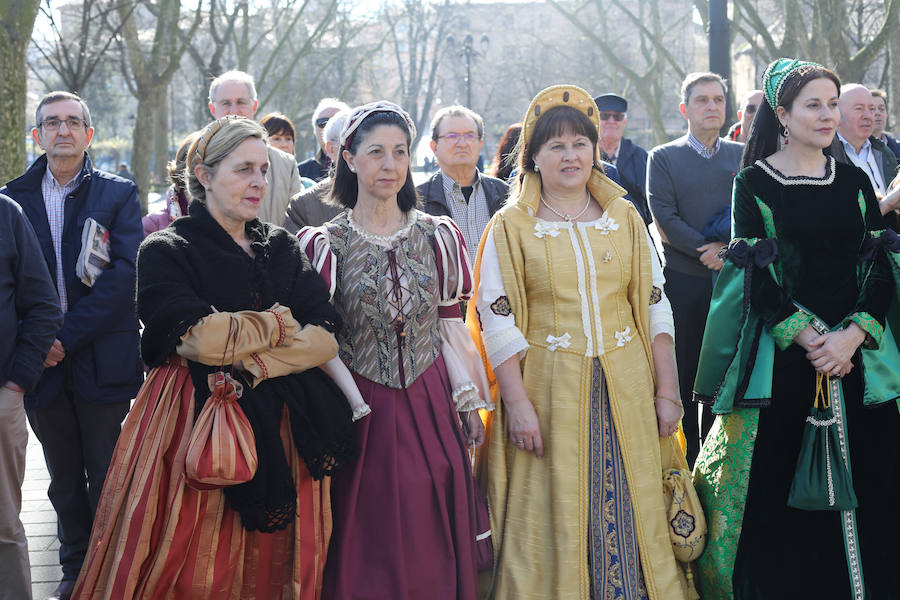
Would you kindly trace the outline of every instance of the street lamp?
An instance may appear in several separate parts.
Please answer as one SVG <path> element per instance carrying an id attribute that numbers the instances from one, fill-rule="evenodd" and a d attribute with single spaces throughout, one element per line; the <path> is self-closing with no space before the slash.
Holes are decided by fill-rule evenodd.
<path id="1" fill-rule="evenodd" d="M 457 55 L 465 59 L 466 73 L 465 77 L 466 89 L 467 107 L 472 109 L 472 93 L 471 70 L 472 63 L 475 58 L 485 58 L 490 41 L 487 34 L 483 33 L 480 39 L 481 52 L 474 48 L 474 39 L 471 33 L 467 33 L 464 38 L 462 45 L 456 51 Z M 448 48 L 452 50 L 456 45 L 456 39 L 450 34 L 446 41 Z"/>

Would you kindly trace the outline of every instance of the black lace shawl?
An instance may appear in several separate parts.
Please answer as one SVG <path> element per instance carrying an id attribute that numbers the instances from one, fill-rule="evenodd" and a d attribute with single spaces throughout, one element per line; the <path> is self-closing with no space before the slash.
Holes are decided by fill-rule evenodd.
<path id="1" fill-rule="evenodd" d="M 327 289 L 301 249 L 297 239 L 283 229 L 254 219 L 245 225 L 255 257 L 251 258 L 215 221 L 202 203 L 193 201 L 187 216 L 177 220 L 168 228 L 149 236 L 140 247 L 137 264 L 137 309 L 144 328 L 141 343 L 142 359 L 152 367 L 166 362 L 189 327 L 216 310 L 220 311 L 265 310 L 276 302 L 288 307 L 300 325 L 315 324 L 335 333 L 340 326 L 339 316 L 330 304 Z M 297 492 L 281 442 L 280 427 L 283 408 L 288 407 L 293 440 L 311 475 L 318 480 L 344 466 L 357 455 L 349 405 L 333 381 L 317 367 L 304 372 L 262 381 L 254 390 L 245 380 L 244 393 L 239 402 L 254 431 L 259 462 L 257 473 L 250 482 L 224 489 L 227 500 L 239 512 L 245 529 L 269 532 L 285 528 L 295 517 Z M 206 375 L 219 369 L 188 361 L 195 389 L 198 412 L 210 394 Z"/>

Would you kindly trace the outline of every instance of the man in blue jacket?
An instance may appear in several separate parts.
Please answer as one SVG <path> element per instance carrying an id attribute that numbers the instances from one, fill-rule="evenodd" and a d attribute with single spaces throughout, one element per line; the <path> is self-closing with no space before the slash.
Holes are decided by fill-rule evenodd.
<path id="1" fill-rule="evenodd" d="M 93 168 L 86 150 L 93 135 L 88 107 L 78 96 L 65 92 L 52 92 L 42 98 L 36 111 L 36 124 L 31 135 L 44 152 L 22 176 L 7 183 L 0 191 L 20 204 L 36 234 L 64 313 L 63 323 L 44 362 L 46 369 L 34 390 L 25 395 L 25 406 L 30 425 L 41 442 L 51 479 L 48 495 L 58 515 L 59 556 L 64 577 L 52 598 L 69 599 L 86 553 L 94 515 L 122 422 L 142 382 L 143 373 L 139 355 L 139 332 L 134 303 L 136 252 L 143 235 L 135 183 Z M 108 230 L 109 263 L 90 287 L 75 274 L 82 245 L 82 233 L 90 217 Z"/>

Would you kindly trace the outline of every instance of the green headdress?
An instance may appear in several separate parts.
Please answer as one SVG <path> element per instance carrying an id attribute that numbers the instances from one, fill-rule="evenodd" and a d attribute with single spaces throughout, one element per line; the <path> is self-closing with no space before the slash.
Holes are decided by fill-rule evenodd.
<path id="1" fill-rule="evenodd" d="M 778 104 L 778 100 L 784 83 L 791 74 L 800 69 L 807 66 L 816 67 L 822 67 L 818 64 L 789 58 L 780 58 L 771 63 L 767 68 L 763 77 L 763 88 L 765 97 L 770 107 L 774 110 Z"/>

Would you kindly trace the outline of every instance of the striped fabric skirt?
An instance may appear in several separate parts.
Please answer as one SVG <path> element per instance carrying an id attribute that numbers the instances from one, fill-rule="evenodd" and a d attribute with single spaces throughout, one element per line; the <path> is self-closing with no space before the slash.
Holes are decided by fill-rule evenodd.
<path id="1" fill-rule="evenodd" d="M 93 527 L 88 554 L 72 598 L 84 600 L 117 599 L 273 599 L 312 600 L 320 598 L 324 560 L 331 533 L 330 481 L 314 482 L 293 445 L 287 414 L 282 419 L 281 436 L 298 493 L 298 511 L 292 526 L 272 534 L 246 531 L 220 490 L 198 491 L 186 485 L 184 462 L 195 414 L 194 390 L 185 360 L 176 357 L 150 372 L 124 424 L 107 477 Z"/>

